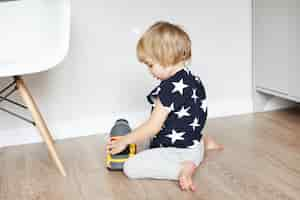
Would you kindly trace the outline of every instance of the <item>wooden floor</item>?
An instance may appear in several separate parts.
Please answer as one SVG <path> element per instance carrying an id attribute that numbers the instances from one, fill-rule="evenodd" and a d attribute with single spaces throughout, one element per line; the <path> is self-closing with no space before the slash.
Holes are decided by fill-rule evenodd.
<path id="1" fill-rule="evenodd" d="M 41 144 L 33 144 L 0 149 L 0 200 L 42 200 L 47 199 L 59 200 L 63 199 L 70 200 L 86 200 L 135 199 L 164 200 L 169 199 L 236 200 L 295 199 L 300 200 L 300 110 L 293 109 L 280 111 L 237 116 L 209 120 L 204 133 L 214 136 L 219 141 L 225 145 L 225 150 L 220 153 L 212 152 L 208 154 L 207 160 L 198 170 L 195 177 L 195 181 L 198 189 L 195 193 L 181 192 L 177 186 L 177 182 L 152 180 L 129 180 L 121 173 L 107 171 L 104 165 L 104 140 L 102 135 L 91 136 L 57 142 L 58 149 L 63 160 L 68 174 L 66 178 L 61 176 L 48 156 L 45 145 Z"/>

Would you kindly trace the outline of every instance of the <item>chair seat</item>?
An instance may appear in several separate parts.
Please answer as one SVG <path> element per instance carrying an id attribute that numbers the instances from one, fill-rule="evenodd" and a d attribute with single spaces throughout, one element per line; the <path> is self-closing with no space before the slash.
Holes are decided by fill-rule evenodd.
<path id="1" fill-rule="evenodd" d="M 20 75 L 39 72 L 52 68 L 62 61 L 68 52 L 70 36 L 70 0 L 20 0 L 16 1 L 0 2 L 0 77 Z"/>

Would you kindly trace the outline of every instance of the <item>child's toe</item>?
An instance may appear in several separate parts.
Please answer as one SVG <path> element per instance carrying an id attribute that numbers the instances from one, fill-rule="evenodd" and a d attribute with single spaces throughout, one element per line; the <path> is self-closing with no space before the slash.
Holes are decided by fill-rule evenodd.
<path id="1" fill-rule="evenodd" d="M 197 191 L 196 190 L 196 187 L 194 183 L 192 182 L 190 186 L 190 190 L 193 192 Z"/>
<path id="2" fill-rule="evenodd" d="M 186 178 L 183 176 L 181 176 L 179 180 L 179 184 L 181 189 L 183 190 L 187 190 L 188 188 L 188 186 Z"/>

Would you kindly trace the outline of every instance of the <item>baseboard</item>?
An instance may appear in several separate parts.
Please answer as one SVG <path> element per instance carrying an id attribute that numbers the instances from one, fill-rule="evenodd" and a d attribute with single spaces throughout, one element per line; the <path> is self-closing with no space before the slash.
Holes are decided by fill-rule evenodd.
<path id="1" fill-rule="evenodd" d="M 132 127 L 136 127 L 139 121 L 147 119 L 146 112 L 134 112 L 136 113 L 125 114 L 119 113 L 118 115 L 110 114 L 103 115 L 90 117 L 82 117 L 75 120 L 71 120 L 54 122 L 48 122 L 48 126 L 53 137 L 54 138 L 59 140 L 61 139 L 72 138 L 97 134 L 104 134 L 109 132 L 112 126 L 117 119 L 122 118 L 128 119 Z M 0 147 L 18 145 L 22 144 L 35 143 L 42 142 L 41 138 L 35 127 L 28 125 L 25 127 L 23 127 L 6 130 L 1 130 L 1 134 Z"/>
<path id="2" fill-rule="evenodd" d="M 55 139 L 61 139 L 92 135 L 97 134 L 105 134 L 109 132 L 112 126 L 116 119 L 121 118 L 128 119 L 132 127 L 135 127 L 145 120 L 146 120 L 149 114 L 149 110 L 145 111 L 128 113 L 108 114 L 96 116 L 84 117 L 80 117 L 75 120 L 60 121 L 52 122 L 48 122 L 48 126 L 52 134 Z M 0 141 L 0 147 L 24 144 L 41 142 L 41 138 L 35 127 L 29 125 L 25 127 L 21 127 L 7 130 L 1 130 Z M 250 113 L 252 112 L 252 102 L 248 100 L 229 100 L 231 101 L 213 102 L 209 102 L 208 107 L 209 105 L 209 118 L 221 117 L 241 114 Z"/>
<path id="3" fill-rule="evenodd" d="M 296 102 L 291 100 L 292 99 L 286 99 L 286 96 L 282 95 L 279 95 L 279 93 L 277 93 L 265 90 L 260 89 L 254 91 L 254 102 L 255 107 L 254 110 L 256 112 L 263 112 L 281 109 L 283 109 L 296 106 L 297 104 Z"/>
<path id="4" fill-rule="evenodd" d="M 210 118 L 223 117 L 237 115 L 251 113 L 253 112 L 253 103 L 251 99 L 232 99 L 228 100 L 225 100 L 221 102 L 209 102 L 208 105 L 209 109 L 208 116 Z"/>

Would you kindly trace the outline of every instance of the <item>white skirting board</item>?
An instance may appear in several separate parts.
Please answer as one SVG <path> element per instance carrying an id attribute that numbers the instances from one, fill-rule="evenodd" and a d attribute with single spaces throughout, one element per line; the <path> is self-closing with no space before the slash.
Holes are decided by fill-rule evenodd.
<path id="1" fill-rule="evenodd" d="M 52 134 L 55 139 L 59 139 L 72 138 L 82 136 L 86 136 L 96 134 L 107 134 L 110 130 L 114 123 L 116 119 L 120 118 L 124 118 L 128 120 L 131 126 L 131 127 L 135 127 L 146 120 L 149 115 L 150 110 L 147 110 L 139 112 L 112 114 L 108 114 L 90 117 L 84 117 L 73 120 L 66 121 L 48 122 L 48 126 Z M 14 128 L 6 130 L 0 130 L 0 147 L 15 145 L 32 143 L 41 142 L 41 138 L 35 127 L 34 127 L 29 124 L 24 124 L 24 127 L 18 128 Z M 221 117 L 241 114 L 250 113 L 252 112 L 252 102 L 248 100 L 230 100 L 232 101 L 215 102 L 211 102 L 208 104 L 209 110 L 209 118 Z"/>
<path id="2" fill-rule="evenodd" d="M 280 109 L 297 106 L 297 100 L 299 103 L 299 99 L 288 97 L 287 95 L 261 88 L 257 88 L 256 91 L 254 88 L 253 92 L 254 106 L 254 111 L 257 112 L 262 112 Z"/>

